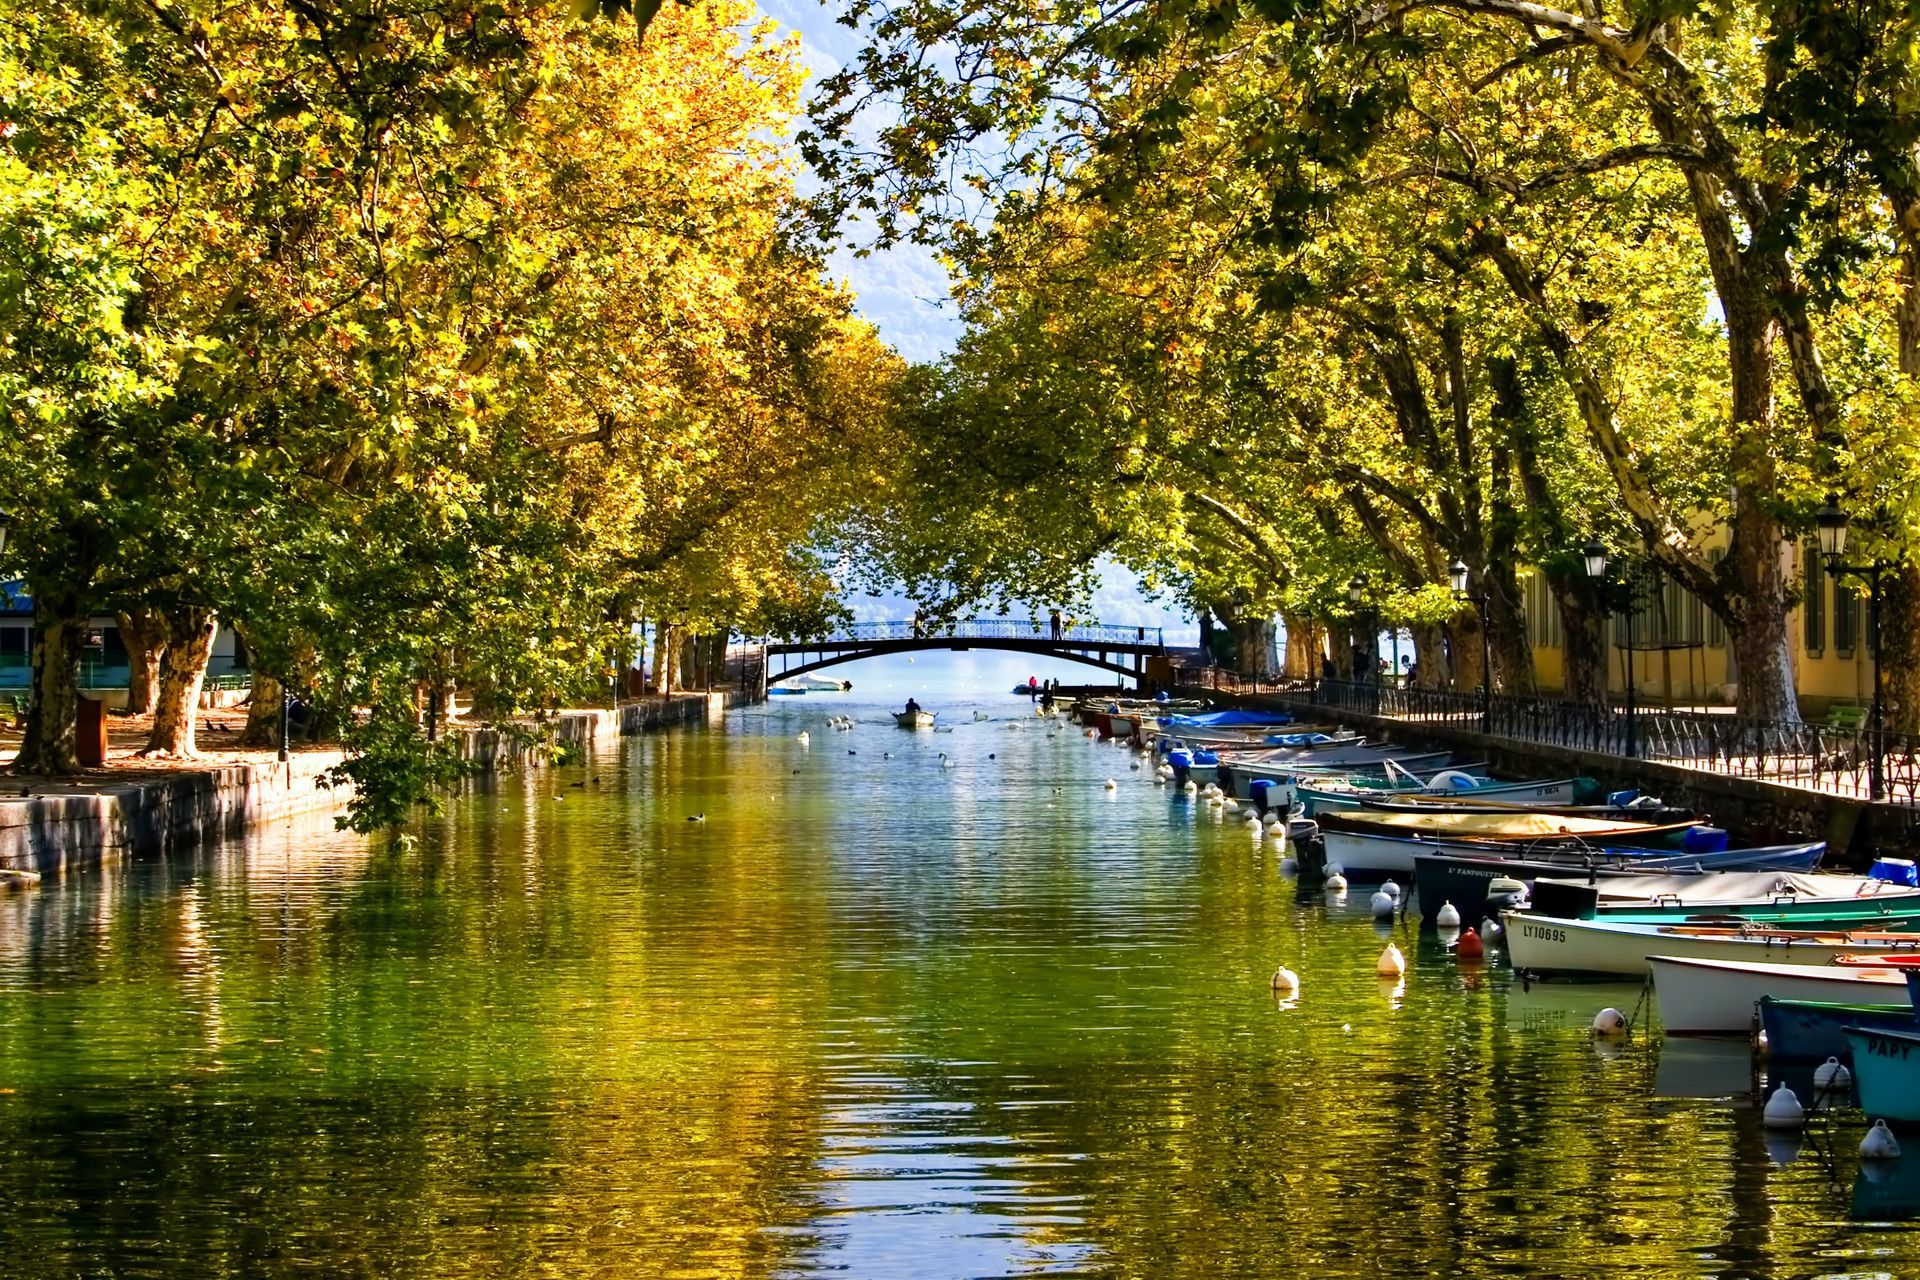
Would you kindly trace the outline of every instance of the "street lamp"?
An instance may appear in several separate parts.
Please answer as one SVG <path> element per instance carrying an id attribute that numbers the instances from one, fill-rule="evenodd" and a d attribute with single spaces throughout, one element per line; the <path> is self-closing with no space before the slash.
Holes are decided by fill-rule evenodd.
<path id="1" fill-rule="evenodd" d="M 1607 559 L 1605 546 L 1596 537 L 1590 539 L 1582 549 L 1585 571 L 1589 578 L 1602 581 L 1606 575 Z"/>
<path id="2" fill-rule="evenodd" d="M 1626 615 L 1627 620 L 1625 701 L 1625 756 L 1632 759 L 1636 753 L 1636 698 L 1637 694 L 1634 627 L 1637 608 L 1637 597 L 1632 580 L 1632 569 L 1628 568 Z M 1605 546 L 1594 536 L 1584 546 L 1581 552 L 1586 573 L 1597 585 L 1605 581 L 1608 566 Z"/>
<path id="3" fill-rule="evenodd" d="M 1872 696 L 1869 715 L 1870 737 L 1869 774 L 1870 800 L 1879 801 L 1885 799 L 1883 714 L 1882 709 L 1880 648 L 1881 577 L 1890 566 L 1879 558 L 1861 566 L 1841 563 L 1847 546 L 1850 518 L 1838 505 L 1837 495 L 1830 494 L 1815 516 L 1819 549 L 1829 574 L 1836 576 L 1851 574 L 1865 580 L 1869 589 L 1869 634 L 1872 652 Z"/>
<path id="4" fill-rule="evenodd" d="M 1449 583 L 1453 597 L 1458 602 L 1470 602 L 1475 605 L 1479 616 L 1482 653 L 1482 667 L 1480 691 L 1481 713 L 1481 729 L 1483 733 L 1491 733 L 1491 675 L 1488 603 L 1485 591 L 1474 593 L 1469 592 L 1469 570 L 1464 562 L 1456 557 L 1448 566 Z"/>

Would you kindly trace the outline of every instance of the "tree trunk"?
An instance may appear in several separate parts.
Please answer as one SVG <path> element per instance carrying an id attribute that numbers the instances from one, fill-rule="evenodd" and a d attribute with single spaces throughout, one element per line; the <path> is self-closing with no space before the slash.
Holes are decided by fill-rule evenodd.
<path id="1" fill-rule="evenodd" d="M 1278 670 L 1275 663 L 1276 631 L 1273 618 L 1269 616 L 1250 616 L 1235 619 L 1229 624 L 1236 640 L 1240 673 L 1261 680 L 1274 680 L 1278 678 Z"/>
<path id="2" fill-rule="evenodd" d="M 1920 733 L 1920 567 L 1901 563 L 1888 571 L 1882 580 L 1881 626 L 1877 644 L 1884 726 L 1887 731 L 1905 734 Z"/>
<path id="3" fill-rule="evenodd" d="M 1480 621 L 1476 611 L 1469 608 L 1456 615 L 1446 627 L 1452 661 L 1453 688 L 1462 692 L 1476 692 L 1481 688 L 1483 676 L 1483 653 Z"/>
<path id="4" fill-rule="evenodd" d="M 151 734 L 142 755 L 188 758 L 197 754 L 195 739 L 198 704 L 217 628 L 217 619 L 210 609 L 189 606 L 167 613 L 167 644 L 160 663 L 159 685 Z"/>
<path id="5" fill-rule="evenodd" d="M 157 690 L 158 666 L 165 635 L 163 620 L 152 610 L 140 609 L 118 613 L 116 619 L 129 658 L 128 711 L 135 715 L 153 710 Z"/>
<path id="6" fill-rule="evenodd" d="M 1737 593 L 1737 614 L 1727 621 L 1728 636 L 1739 674 L 1738 711 L 1742 718 L 1798 724 L 1801 720 L 1791 659 L 1788 603 L 1789 581 L 1780 556 L 1783 543 L 1778 520 L 1743 492 L 1735 509 L 1733 542 L 1728 557 Z"/>
<path id="7" fill-rule="evenodd" d="M 1320 675 L 1321 657 L 1324 652 L 1323 631 L 1318 623 L 1302 615 L 1283 615 L 1282 620 L 1286 638 L 1283 671 L 1285 678 L 1292 680 L 1307 680 L 1316 678 Z"/>
<path id="8" fill-rule="evenodd" d="M 656 629 L 655 678 L 655 691 L 663 696 L 672 693 L 678 684 L 678 628 L 668 624 L 660 624 Z"/>
<path id="9" fill-rule="evenodd" d="M 1561 623 L 1561 646 L 1563 670 L 1563 695 L 1567 700 L 1603 707 L 1608 701 L 1607 641 L 1608 611 L 1591 581 L 1582 572 L 1549 579 Z"/>
<path id="10" fill-rule="evenodd" d="M 1408 629 L 1411 635 L 1414 649 L 1416 673 L 1415 687 L 1430 689 L 1444 688 L 1450 683 L 1450 671 L 1445 644 L 1445 628 L 1432 624 L 1410 624 Z"/>
<path id="11" fill-rule="evenodd" d="M 260 748 L 281 746 L 280 739 L 284 690 L 281 680 L 257 668 L 252 671 L 248 719 L 240 740 L 240 746 Z"/>
<path id="12" fill-rule="evenodd" d="M 15 774 L 58 775 L 79 773 L 77 726 L 79 693 L 78 678 L 88 616 L 81 599 L 69 592 L 42 589 L 43 583 L 30 582 L 36 631 L 32 656 L 32 694 L 22 747 L 12 767 Z"/>
<path id="13" fill-rule="evenodd" d="M 1505 693 L 1532 695 L 1536 689 L 1535 670 L 1518 582 L 1511 562 L 1493 566 L 1482 579 L 1482 590 L 1487 592 L 1491 655 L 1493 659 L 1496 689 Z"/>

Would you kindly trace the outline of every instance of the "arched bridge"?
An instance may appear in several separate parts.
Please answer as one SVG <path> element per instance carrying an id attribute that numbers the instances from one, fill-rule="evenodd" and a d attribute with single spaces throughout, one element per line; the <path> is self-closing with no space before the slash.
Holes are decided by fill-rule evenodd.
<path id="1" fill-rule="evenodd" d="M 771 683 L 840 664 L 883 655 L 921 651 L 987 649 L 1034 654 L 1082 663 L 1136 679 L 1143 677 L 1147 659 L 1167 653 L 1160 628 L 1078 623 L 1054 628 L 1050 622 L 1003 619 L 976 619 L 952 623 L 888 622 L 856 624 L 821 637 L 769 642 L 766 646 L 766 680 Z"/>

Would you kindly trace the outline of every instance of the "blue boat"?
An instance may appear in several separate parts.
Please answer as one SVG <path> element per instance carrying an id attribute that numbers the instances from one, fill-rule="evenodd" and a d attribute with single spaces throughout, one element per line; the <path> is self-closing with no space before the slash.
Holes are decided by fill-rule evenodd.
<path id="1" fill-rule="evenodd" d="M 1920 1033 L 1920 1021 L 1911 1007 L 1830 1003 L 1763 996 L 1758 1002 L 1762 1026 L 1766 1034 L 1769 1057 L 1775 1062 L 1818 1063 L 1835 1056 L 1846 1062 L 1852 1055 L 1846 1032 L 1851 1027 Z"/>
<path id="2" fill-rule="evenodd" d="M 1174 715 L 1162 717 L 1161 723 L 1171 728 L 1200 729 L 1252 729 L 1282 726 L 1294 723 L 1294 717 L 1287 713 L 1241 710 L 1224 710 L 1192 715 Z"/>
<path id="3" fill-rule="evenodd" d="M 1881 1029 L 1850 1026 L 1845 1033 L 1851 1049 L 1851 1068 L 1862 1109 L 1869 1119 L 1885 1119 L 1891 1122 L 1910 1124 L 1920 1122 L 1920 1028 L 1909 1030 Z"/>

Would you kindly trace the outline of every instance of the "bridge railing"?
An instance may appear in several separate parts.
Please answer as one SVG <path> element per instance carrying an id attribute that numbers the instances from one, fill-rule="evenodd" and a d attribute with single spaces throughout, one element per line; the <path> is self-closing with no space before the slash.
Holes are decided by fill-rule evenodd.
<path id="1" fill-rule="evenodd" d="M 1143 645 L 1161 647 L 1164 643 L 1162 629 L 1157 627 L 1113 625 L 1094 622 L 1061 623 L 1057 631 L 1048 619 L 1035 620 L 992 618 L 944 623 L 932 620 L 858 623 L 821 635 L 791 638 L 786 644 L 849 644 L 920 639 L 989 640 L 1024 640 L 1055 642 L 1071 647 L 1110 645 Z"/>

